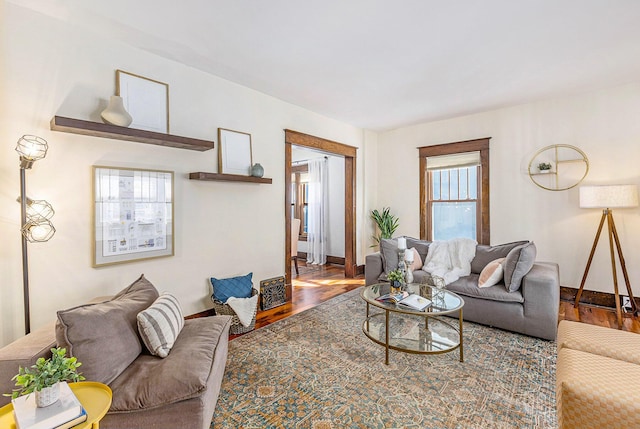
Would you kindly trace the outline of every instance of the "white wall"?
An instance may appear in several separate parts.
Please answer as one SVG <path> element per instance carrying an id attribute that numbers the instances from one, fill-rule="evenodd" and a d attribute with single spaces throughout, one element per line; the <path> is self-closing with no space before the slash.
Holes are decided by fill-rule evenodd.
<path id="1" fill-rule="evenodd" d="M 532 183 L 526 171 L 529 160 L 536 150 L 552 144 L 571 144 L 586 152 L 590 162 L 590 171 L 582 184 L 640 184 L 640 119 L 640 82 L 577 96 L 561 98 L 496 110 L 474 115 L 412 126 L 384 133 L 379 136 L 378 159 L 377 206 L 390 206 L 400 217 L 399 234 L 419 236 L 419 160 L 417 147 L 486 137 L 490 137 L 491 244 L 523 239 L 535 240 L 539 260 L 554 261 L 560 265 L 561 286 L 579 287 L 602 211 L 579 209 L 578 188 L 557 192 L 543 190 Z M 640 256 L 640 248 L 635 241 L 640 235 L 639 209 L 613 211 L 634 293 L 640 295 Z M 613 292 L 612 279 L 606 233 L 599 244 L 585 288 L 598 291 Z M 624 290 L 623 276 L 619 273 L 619 286 Z"/>
<path id="2" fill-rule="evenodd" d="M 208 276 L 225 277 L 253 272 L 255 287 L 263 279 L 284 273 L 284 129 L 288 128 L 358 147 L 363 154 L 363 131 L 188 67 L 124 45 L 114 40 L 62 24 L 58 21 L 10 4 L 4 4 L 1 41 L 3 77 L 0 98 L 0 234 L 3 244 L 0 248 L 2 282 L 0 286 L 0 347 L 23 334 L 22 277 L 19 226 L 19 205 L 14 201 L 19 193 L 18 155 L 14 151 L 16 141 L 23 134 L 38 134 L 50 143 L 50 153 L 27 173 L 28 196 L 47 199 L 57 211 L 52 220 L 58 231 L 50 242 L 29 245 L 32 324 L 33 330 L 54 318 L 56 310 L 79 304 L 94 296 L 115 293 L 144 273 L 160 290 L 175 293 L 187 315 L 208 308 Z M 193 171 L 217 171 L 217 140 L 215 150 L 200 152 L 49 131 L 49 121 L 55 115 L 97 120 L 110 95 L 114 93 L 116 68 L 170 83 L 171 133 L 216 141 L 218 126 L 252 133 L 254 162 L 260 162 L 265 169 L 265 177 L 273 178 L 273 185 L 190 181 L 186 176 Z M 96 269 L 91 267 L 91 166 L 96 164 L 168 170 L 175 171 L 175 256 Z M 359 158 L 357 205 L 363 205 L 363 158 Z M 363 263 L 365 250 L 358 248 L 358 263 Z"/>
<path id="3" fill-rule="evenodd" d="M 294 147 L 292 150 L 292 161 L 296 161 L 314 159 L 323 156 L 327 156 L 328 182 L 327 232 L 327 255 L 331 256 L 344 258 L 345 254 L 345 220 L 344 193 L 345 195 L 344 170 L 345 166 L 344 157 L 329 154 L 299 147 Z M 301 252 L 307 252 L 307 241 L 298 241 L 298 250 Z"/>

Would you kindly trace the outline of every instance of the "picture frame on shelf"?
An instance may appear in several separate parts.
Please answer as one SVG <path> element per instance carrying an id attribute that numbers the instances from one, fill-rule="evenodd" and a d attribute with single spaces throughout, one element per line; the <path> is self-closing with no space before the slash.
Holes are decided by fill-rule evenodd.
<path id="1" fill-rule="evenodd" d="M 219 173 L 247 176 L 251 176 L 252 160 L 252 149 L 251 134 L 231 130 L 222 128 L 218 128 L 219 155 L 218 160 L 218 169 Z"/>
<path id="2" fill-rule="evenodd" d="M 104 166 L 93 166 L 93 201 L 92 205 L 93 223 L 93 267 L 109 265 L 174 255 L 174 172 L 170 171 L 127 168 Z"/>
<path id="3" fill-rule="evenodd" d="M 122 97 L 125 109 L 132 117 L 133 121 L 129 127 L 145 130 L 169 134 L 169 84 L 121 70 L 116 70 L 116 95 Z"/>

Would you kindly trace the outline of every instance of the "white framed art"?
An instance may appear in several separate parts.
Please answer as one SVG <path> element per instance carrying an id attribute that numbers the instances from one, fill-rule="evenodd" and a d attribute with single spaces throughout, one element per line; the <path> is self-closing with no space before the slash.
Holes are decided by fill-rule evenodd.
<path id="1" fill-rule="evenodd" d="M 116 95 L 122 97 L 125 109 L 131 115 L 133 120 L 130 127 L 133 128 L 169 134 L 169 88 L 168 84 L 120 70 L 116 70 Z"/>
<path id="2" fill-rule="evenodd" d="M 170 171 L 150 170 L 102 166 L 93 166 L 93 267 L 122 263 L 138 260 L 174 255 L 174 216 L 173 191 L 174 173 Z"/>
<path id="3" fill-rule="evenodd" d="M 219 173 L 240 175 L 247 176 L 251 176 L 252 157 L 251 134 L 230 130 L 218 127 L 219 153 L 218 163 Z"/>

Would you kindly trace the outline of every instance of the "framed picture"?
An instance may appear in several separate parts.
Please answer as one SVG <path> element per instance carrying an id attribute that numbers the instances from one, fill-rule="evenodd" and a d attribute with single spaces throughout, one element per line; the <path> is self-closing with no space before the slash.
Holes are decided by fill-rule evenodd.
<path id="1" fill-rule="evenodd" d="M 93 166 L 93 266 L 96 267 L 145 259 L 174 255 L 173 188 L 174 172 L 100 166 Z"/>
<path id="2" fill-rule="evenodd" d="M 252 158 L 251 134 L 244 133 L 221 128 L 218 128 L 219 152 L 218 164 L 219 173 L 231 174 L 247 176 L 251 176 Z"/>
<path id="3" fill-rule="evenodd" d="M 140 76 L 120 70 L 116 70 L 116 94 L 122 97 L 125 108 L 132 117 L 133 121 L 129 127 L 133 128 L 169 134 L 169 89 L 168 84 Z"/>

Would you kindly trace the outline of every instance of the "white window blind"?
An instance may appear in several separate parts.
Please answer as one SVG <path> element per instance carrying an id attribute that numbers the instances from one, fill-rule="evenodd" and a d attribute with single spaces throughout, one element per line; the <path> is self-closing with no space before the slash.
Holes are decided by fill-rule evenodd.
<path id="1" fill-rule="evenodd" d="M 469 152 L 427 157 L 427 170 L 430 171 L 476 166 L 480 166 L 480 154 L 479 150 L 474 152 Z"/>

